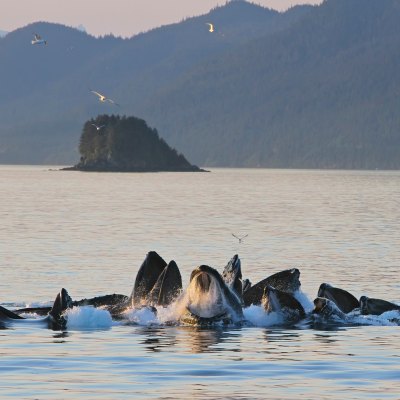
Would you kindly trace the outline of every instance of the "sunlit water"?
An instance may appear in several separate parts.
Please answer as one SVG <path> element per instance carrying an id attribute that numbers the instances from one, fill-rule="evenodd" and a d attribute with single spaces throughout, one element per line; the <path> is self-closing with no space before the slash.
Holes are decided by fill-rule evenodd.
<path id="1" fill-rule="evenodd" d="M 130 294 L 137 271 L 148 251 L 155 250 L 167 261 L 174 259 L 180 268 L 186 287 L 192 268 L 205 263 L 221 270 L 236 252 L 241 258 L 243 275 L 254 283 L 275 272 L 294 266 L 300 269 L 304 301 L 311 304 L 321 282 L 327 282 L 350 291 L 357 297 L 364 295 L 400 302 L 400 172 L 244 170 L 214 170 L 210 173 L 103 174 L 55 171 L 45 167 L 0 166 L 0 263 L 1 267 L 0 304 L 10 308 L 34 304 L 49 304 L 63 286 L 74 299 L 112 293 Z M 301 325 L 291 329 L 274 326 L 258 308 L 244 311 L 253 326 L 204 329 L 180 326 L 164 326 L 161 317 L 133 311 L 126 316 L 130 324 L 112 321 L 106 311 L 87 308 L 71 310 L 67 332 L 51 331 L 35 323 L 16 323 L 0 332 L 0 398 L 37 399 L 119 399 L 123 398 L 198 399 L 227 398 L 231 399 L 298 398 L 338 399 L 373 398 L 398 399 L 400 395 L 400 327 L 390 323 L 390 318 L 373 317 L 365 325 L 312 329 Z M 232 234 L 249 234 L 240 244 Z"/>

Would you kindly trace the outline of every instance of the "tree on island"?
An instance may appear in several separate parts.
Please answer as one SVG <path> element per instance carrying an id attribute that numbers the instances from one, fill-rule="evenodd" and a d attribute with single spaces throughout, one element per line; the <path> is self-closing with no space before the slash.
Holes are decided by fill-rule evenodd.
<path id="1" fill-rule="evenodd" d="M 79 150 L 81 155 L 80 162 L 71 169 L 89 171 L 116 171 L 133 172 L 156 171 L 202 171 L 198 167 L 190 164 L 185 157 L 167 144 L 159 135 L 156 129 L 149 128 L 144 120 L 138 118 L 115 115 L 100 115 L 95 119 L 88 120 L 84 125 L 80 140 Z"/>

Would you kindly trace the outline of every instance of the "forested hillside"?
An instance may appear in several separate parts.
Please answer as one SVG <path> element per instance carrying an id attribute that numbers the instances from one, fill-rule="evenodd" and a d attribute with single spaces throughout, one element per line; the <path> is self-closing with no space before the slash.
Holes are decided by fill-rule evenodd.
<path id="1" fill-rule="evenodd" d="M 400 2 L 393 0 L 331 0 L 324 3 L 285 31 L 249 42 L 244 46 L 200 66 L 152 100 L 154 108 L 145 116 L 167 134 L 170 143 L 179 147 L 193 160 L 207 165 L 324 168 L 400 168 L 400 51 L 400 31 L 396 23 L 400 17 Z M 181 124 L 176 122 L 182 114 L 185 122 Z"/>
<path id="2" fill-rule="evenodd" d="M 95 38 L 77 30 L 54 24 L 38 23 L 10 33 L 0 41 L 0 85 L 2 92 L 0 99 L 0 163 L 72 163 L 77 159 L 80 128 L 85 120 L 98 114 L 115 112 L 138 115 L 160 130 L 164 139 L 198 165 L 322 168 L 400 168 L 400 96 L 400 33 L 397 22 L 400 17 L 400 3 L 396 0 L 326 0 L 321 6 L 297 6 L 282 14 L 240 0 L 215 9 L 208 14 L 156 29 L 125 40 L 112 37 Z M 38 47 L 30 44 L 32 32 L 37 31 L 49 41 L 47 46 Z M 104 93 L 120 104 L 100 103 L 91 90 Z M 205 22 L 214 22 L 215 32 L 209 33 Z"/>

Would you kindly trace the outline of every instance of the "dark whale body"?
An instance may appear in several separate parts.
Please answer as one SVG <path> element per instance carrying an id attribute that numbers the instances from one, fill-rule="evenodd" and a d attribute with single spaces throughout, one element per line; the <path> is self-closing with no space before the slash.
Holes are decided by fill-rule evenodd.
<path id="1" fill-rule="evenodd" d="M 362 296 L 360 299 L 360 310 L 361 314 L 366 315 L 380 315 L 385 312 L 390 311 L 400 311 L 400 306 L 394 303 L 385 300 L 373 298 L 369 298 L 366 296 Z"/>
<path id="2" fill-rule="evenodd" d="M 281 314 L 284 318 L 285 322 L 290 323 L 295 323 L 304 318 L 305 318 L 306 314 L 304 309 L 300 302 L 291 294 L 277 289 L 269 285 L 266 285 L 264 291 L 262 299 L 261 304 L 267 313 L 276 312 Z"/>
<path id="3" fill-rule="evenodd" d="M 322 283 L 319 288 L 317 297 L 321 297 L 326 298 L 334 302 L 341 311 L 347 314 L 360 306 L 357 298 L 350 293 L 343 289 L 334 287 L 326 283 Z"/>
<path id="4" fill-rule="evenodd" d="M 301 284 L 299 279 L 300 275 L 300 271 L 296 268 L 292 268 L 274 274 L 268 277 L 254 285 L 245 290 L 243 294 L 243 302 L 245 307 L 252 305 L 260 305 L 264 294 L 265 289 L 267 286 L 271 286 L 280 291 L 292 294 L 300 288 Z"/>
<path id="5" fill-rule="evenodd" d="M 57 330 L 62 330 L 66 328 L 66 324 L 67 322 L 63 314 L 66 310 L 72 306 L 72 302 L 70 297 L 67 291 L 63 288 L 57 295 L 52 307 L 50 309 L 45 317 L 41 319 L 28 319 L 21 316 L 15 312 L 9 310 L 5 308 L 0 306 L 0 320 L 3 326 L 7 326 L 8 324 L 20 321 L 32 321 L 36 323 L 43 324 L 50 329 Z"/>
<path id="6" fill-rule="evenodd" d="M 120 294 L 114 294 L 79 300 L 72 303 L 77 306 L 83 306 L 90 305 L 96 307 L 102 307 L 111 313 L 112 317 L 117 319 L 121 318 L 121 313 L 129 308 L 137 308 L 148 307 L 154 311 L 156 306 L 168 306 L 179 296 L 182 290 L 182 281 L 180 272 L 176 263 L 172 260 L 168 264 L 154 251 L 150 251 L 145 258 L 137 273 L 131 295 L 127 296 Z"/>
<path id="7" fill-rule="evenodd" d="M 167 264 L 155 251 L 151 251 L 147 255 L 138 271 L 131 296 L 131 302 L 133 307 L 148 306 L 167 306 L 173 302 L 180 294 L 182 290 L 182 281 L 180 272 L 178 267 L 174 260 Z"/>
<path id="8" fill-rule="evenodd" d="M 128 304 L 130 297 L 125 295 L 119 294 L 110 294 L 86 299 L 86 298 L 79 300 L 73 300 L 71 304 L 72 307 L 76 306 L 79 307 L 86 306 L 101 307 L 109 310 L 112 315 L 113 313 L 113 309 L 116 315 L 121 310 L 126 308 Z M 14 311 L 15 314 L 23 314 L 34 313 L 41 316 L 46 316 L 50 311 L 52 307 L 31 307 L 27 308 L 22 308 Z"/>

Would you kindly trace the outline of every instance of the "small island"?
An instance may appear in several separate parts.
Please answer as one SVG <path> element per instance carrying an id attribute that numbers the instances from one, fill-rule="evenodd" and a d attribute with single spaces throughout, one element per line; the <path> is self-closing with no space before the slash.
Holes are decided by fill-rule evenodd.
<path id="1" fill-rule="evenodd" d="M 88 120 L 84 125 L 80 140 L 79 149 L 81 157 L 79 163 L 71 167 L 63 168 L 67 170 L 109 172 L 159 172 L 163 171 L 190 172 L 206 172 L 198 167 L 189 163 L 184 156 L 168 145 L 159 135 L 156 129 L 150 128 L 144 120 L 138 118 L 114 115 L 100 115 L 95 119 Z"/>

